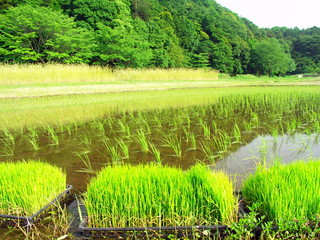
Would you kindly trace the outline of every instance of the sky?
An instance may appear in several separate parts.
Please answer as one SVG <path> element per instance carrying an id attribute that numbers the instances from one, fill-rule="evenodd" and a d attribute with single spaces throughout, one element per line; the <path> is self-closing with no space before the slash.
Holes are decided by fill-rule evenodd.
<path id="1" fill-rule="evenodd" d="M 301 29 L 309 28 L 315 26 L 320 27 L 320 0 L 216 0 L 219 4 L 225 7 L 238 14 L 239 16 L 247 18 L 249 20 L 259 27 L 264 28 L 271 28 L 275 26 L 285 27 L 292 28 L 297 27 Z"/>

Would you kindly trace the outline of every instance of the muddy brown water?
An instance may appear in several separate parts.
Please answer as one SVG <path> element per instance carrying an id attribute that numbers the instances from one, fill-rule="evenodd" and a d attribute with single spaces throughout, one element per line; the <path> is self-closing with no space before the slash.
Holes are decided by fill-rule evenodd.
<path id="1" fill-rule="evenodd" d="M 207 159 L 200 145 L 202 141 L 211 141 L 203 139 L 200 134 L 201 130 L 199 126 L 195 125 L 193 131 L 196 135 L 197 145 L 197 150 L 190 150 L 190 145 L 182 135 L 181 139 L 182 153 L 181 157 L 174 156 L 174 152 L 160 139 L 164 137 L 156 131 L 152 131 L 147 137 L 154 143 L 161 152 L 162 164 L 187 169 L 196 163 L 201 161 L 215 168 L 226 172 L 236 182 L 236 186 L 240 187 L 242 181 L 246 175 L 253 172 L 258 162 L 265 157 L 269 163 L 276 157 L 280 157 L 284 163 L 286 163 L 300 159 L 307 159 L 311 157 L 320 158 L 320 151 L 319 134 L 301 134 L 272 136 L 265 133 L 254 133 L 242 135 L 243 142 L 232 144 L 227 150 L 219 156 L 213 159 Z M 4 155 L 0 156 L 0 161 L 17 161 L 25 159 L 37 159 L 48 162 L 54 165 L 61 167 L 67 174 L 67 183 L 73 185 L 75 190 L 81 192 L 85 192 L 89 180 L 102 168 L 107 165 L 112 163 L 110 154 L 104 144 L 103 140 L 115 145 L 115 140 L 107 134 L 103 136 L 98 132 L 91 129 L 89 125 L 84 125 L 77 128 L 76 132 L 69 134 L 65 132 L 58 133 L 59 145 L 52 145 L 49 137 L 45 134 L 39 136 L 39 150 L 34 150 L 24 135 L 16 135 L 14 148 L 12 156 Z M 155 161 L 151 153 L 142 152 L 134 137 L 129 138 L 122 137 L 123 141 L 129 146 L 129 159 L 123 159 L 123 163 L 136 164 L 143 164 L 152 163 Z M 87 155 L 89 158 L 94 173 L 88 173 L 88 168 L 82 159 Z M 90 144 L 85 144 L 82 139 L 84 135 L 88 135 L 90 139 Z M 111 134 L 118 136 L 123 134 L 116 131 Z M 132 130 L 132 133 L 137 130 Z"/>

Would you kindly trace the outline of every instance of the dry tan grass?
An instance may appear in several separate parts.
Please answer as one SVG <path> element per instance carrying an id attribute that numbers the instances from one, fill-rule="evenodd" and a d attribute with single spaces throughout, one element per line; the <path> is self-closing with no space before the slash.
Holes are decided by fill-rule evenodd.
<path id="1" fill-rule="evenodd" d="M 150 81 L 193 80 L 197 81 L 202 80 L 218 80 L 218 71 L 211 70 L 176 69 L 122 69 L 113 71 L 112 69 L 98 66 L 78 65 L 61 65 L 57 64 L 39 65 L 6 65 L 0 65 L 0 84 L 4 85 L 25 84 L 58 83 L 105 82 L 120 81 Z"/>

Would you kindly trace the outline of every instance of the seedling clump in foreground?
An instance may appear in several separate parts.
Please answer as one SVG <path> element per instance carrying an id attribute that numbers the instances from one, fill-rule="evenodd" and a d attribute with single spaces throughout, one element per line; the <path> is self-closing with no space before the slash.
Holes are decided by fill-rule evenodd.
<path id="1" fill-rule="evenodd" d="M 197 165 L 185 172 L 179 169 L 157 165 L 141 165 L 137 166 L 125 165 L 123 166 L 109 166 L 102 170 L 96 178 L 92 180 L 88 187 L 87 193 L 85 196 L 85 205 L 87 209 L 89 217 L 89 225 L 92 227 L 134 227 L 157 226 L 182 226 L 203 225 L 221 223 L 226 223 L 232 220 L 236 213 L 236 200 L 233 194 L 233 186 L 226 175 L 219 172 L 215 173 L 210 171 L 204 165 Z"/>

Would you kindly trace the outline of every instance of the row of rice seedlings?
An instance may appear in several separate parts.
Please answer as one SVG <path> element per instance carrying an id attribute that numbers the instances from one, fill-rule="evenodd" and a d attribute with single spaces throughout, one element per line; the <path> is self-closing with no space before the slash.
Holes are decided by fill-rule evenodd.
<path id="1" fill-rule="evenodd" d="M 279 161 L 269 168 L 267 168 L 264 164 L 259 166 L 255 174 L 251 175 L 243 184 L 242 192 L 248 204 L 251 205 L 255 203 L 259 203 L 259 213 L 264 216 L 266 216 L 266 220 L 273 221 L 277 224 L 280 225 L 290 222 L 298 221 L 302 224 L 309 220 L 311 220 L 320 215 L 320 161 L 315 159 L 314 161 L 299 161 L 286 165 L 281 164 Z"/>
<path id="2" fill-rule="evenodd" d="M 22 162 L 14 163 L 0 163 L 0 214 L 10 214 L 24 216 L 29 216 L 39 210 L 65 190 L 66 186 L 66 174 L 59 168 L 40 161 L 27 160 Z"/>
<path id="3" fill-rule="evenodd" d="M 100 172 L 96 178 L 92 179 L 88 187 L 84 202 L 88 212 L 90 227 L 135 227 L 158 226 L 176 226 L 180 225 L 185 226 L 214 224 L 221 223 L 226 223 L 232 220 L 236 214 L 236 200 L 233 194 L 233 187 L 227 176 L 222 173 L 214 173 L 210 171 L 203 165 L 198 165 L 185 172 L 179 169 L 167 167 L 159 165 L 141 165 L 135 166 L 126 165 L 122 166 L 111 166 L 107 167 Z"/>
<path id="4" fill-rule="evenodd" d="M 297 95 L 300 104 L 288 104 L 295 109 L 284 107 L 287 112 L 282 110 L 283 99 L 277 95 L 268 93 L 259 95 L 255 93 L 250 95 L 232 95 L 228 97 L 221 97 L 218 103 L 211 106 L 199 106 L 183 109 L 160 109 L 146 112 L 140 111 L 118 114 L 111 117 L 97 119 L 87 125 L 82 125 L 77 123 L 62 125 L 58 127 L 46 126 L 47 131 L 31 126 L 25 135 L 29 145 L 36 151 L 40 149 L 40 139 L 44 136 L 48 139 L 48 132 L 52 132 L 51 143 L 59 144 L 58 135 L 65 131 L 67 135 L 71 136 L 70 141 L 78 141 L 88 150 L 92 151 L 92 145 L 101 140 L 106 134 L 110 140 L 109 145 L 113 145 L 112 149 L 106 147 L 108 159 L 118 159 L 117 154 L 122 159 L 128 159 L 128 154 L 121 153 L 118 140 L 124 141 L 121 145 L 125 152 L 130 150 L 128 143 L 132 146 L 139 146 L 142 152 L 149 152 L 149 142 L 158 143 L 168 138 L 166 145 L 170 147 L 176 156 L 182 156 L 183 152 L 198 149 L 202 150 L 204 157 L 211 160 L 222 157 L 229 152 L 229 148 L 244 143 L 243 135 L 246 131 L 261 134 L 271 133 L 286 134 L 289 126 L 295 126 L 293 131 L 289 131 L 292 135 L 296 132 L 306 132 L 310 134 L 319 127 L 319 114 L 314 111 L 309 111 L 310 108 L 315 110 L 319 109 L 312 103 L 319 101 L 313 94 Z M 2 143 L 3 155 L 14 155 L 13 145 Z M 290 113 L 299 111 L 299 115 L 295 114 L 298 120 L 289 116 L 286 112 Z M 293 97 L 289 94 L 282 97 L 287 100 Z M 226 119 L 218 117 L 226 114 Z M 2 140 L 6 138 L 4 132 Z M 271 124 L 272 120 L 277 124 Z M 155 146 L 157 150 L 159 150 L 159 146 Z M 161 158 L 166 157 L 162 153 Z"/>
<path id="5" fill-rule="evenodd" d="M 206 106 L 211 105 L 217 102 L 220 97 L 220 109 L 217 109 L 221 118 L 227 114 L 234 106 L 237 109 L 231 114 L 236 115 L 237 111 L 244 112 L 256 111 L 260 107 L 267 109 L 275 105 L 281 106 L 282 103 L 287 104 L 295 97 L 300 101 L 304 102 L 306 98 L 310 99 L 309 103 L 312 107 L 305 104 L 290 104 L 289 108 L 295 108 L 302 113 L 308 107 L 307 111 L 313 111 L 317 109 L 317 99 L 319 87 L 299 87 L 271 88 L 252 88 L 242 88 L 192 89 L 164 91 L 125 92 L 114 94 L 82 95 L 36 98 L 20 99 L 0 99 L 0 127 L 20 129 L 30 126 L 40 126 L 66 124 L 74 123 L 80 124 L 108 116 L 125 112 L 131 112 L 144 110 L 165 109 L 169 108 L 174 109 L 193 106 Z M 296 111 L 292 112 L 286 111 L 283 105 L 284 113 L 296 115 Z M 221 96 L 230 96 L 230 99 L 221 100 Z M 207 112 L 199 113 L 197 108 L 196 112 L 202 116 Z M 259 95 L 265 96 L 272 95 L 264 99 Z M 258 99 L 254 102 L 251 100 L 254 98 Z M 272 109 L 272 114 L 277 113 Z M 257 104 L 263 100 L 263 104 Z M 244 101 L 251 101 L 249 104 Z M 278 111 L 283 108 L 278 108 Z M 283 97 L 285 101 L 281 100 Z"/>

